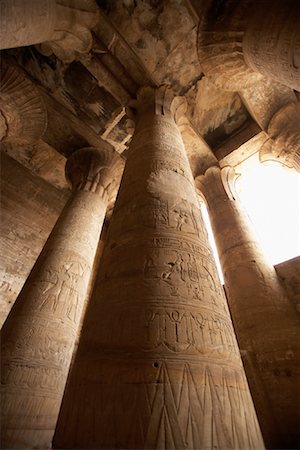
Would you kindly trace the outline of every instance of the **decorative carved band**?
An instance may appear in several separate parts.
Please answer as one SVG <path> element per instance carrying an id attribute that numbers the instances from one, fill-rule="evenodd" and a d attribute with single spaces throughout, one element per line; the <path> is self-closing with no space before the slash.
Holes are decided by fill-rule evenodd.
<path id="1" fill-rule="evenodd" d="M 35 86 L 22 70 L 9 59 L 2 57 L 1 66 L 0 112 L 1 112 L 0 128 L 3 141 L 7 142 L 25 144 L 37 141 L 43 134 L 47 125 L 47 116 L 45 107 L 38 90 Z"/>
<path id="2" fill-rule="evenodd" d="M 200 65 L 205 75 L 219 88 L 230 91 L 238 91 L 246 88 L 254 84 L 261 76 L 248 67 L 244 59 L 242 44 L 248 11 L 251 1 L 247 0 L 242 2 L 228 2 L 223 13 L 219 12 L 217 2 L 212 1 L 211 7 L 207 10 L 207 14 L 203 16 L 198 28 L 197 47 Z"/>

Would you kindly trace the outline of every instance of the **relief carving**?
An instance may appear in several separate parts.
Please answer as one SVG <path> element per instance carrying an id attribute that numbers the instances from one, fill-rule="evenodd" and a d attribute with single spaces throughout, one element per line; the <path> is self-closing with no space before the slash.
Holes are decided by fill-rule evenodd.
<path id="1" fill-rule="evenodd" d="M 8 427 L 2 427 L 2 443 L 7 448 L 14 448 L 22 432 L 22 446 L 44 448 L 46 442 L 51 442 L 65 385 L 84 304 L 88 292 L 90 272 L 93 265 L 102 226 L 107 206 L 116 193 L 117 183 L 120 179 L 122 164 L 119 164 L 120 157 L 104 149 L 103 152 L 89 149 L 73 153 L 67 165 L 67 173 L 73 184 L 73 193 L 61 214 L 2 329 L 1 343 L 2 351 L 1 363 L 3 382 L 2 423 L 9 423 Z M 22 408 L 22 400 L 31 403 L 30 410 Z M 36 433 L 37 422 L 48 423 Z"/>
<path id="2" fill-rule="evenodd" d="M 223 358 L 229 355 L 230 359 L 234 355 L 239 359 L 239 353 L 236 342 L 232 335 L 233 330 L 231 324 L 222 317 L 212 315 L 206 315 L 196 310 L 181 310 L 147 309 L 144 314 L 146 341 L 146 345 L 143 345 L 143 350 L 148 351 L 157 350 L 161 347 L 169 351 L 180 354 L 188 351 L 188 355 L 197 352 L 207 355 L 219 356 Z"/>
<path id="3" fill-rule="evenodd" d="M 137 125 L 116 205 L 102 257 L 93 295 L 86 314 L 77 354 L 65 393 L 54 441 L 55 448 L 164 448 L 246 448 L 258 450 L 263 446 L 230 319 L 216 274 L 200 215 L 194 186 L 176 170 L 162 169 L 161 161 L 169 162 L 170 156 L 165 150 L 164 142 L 172 145 L 179 132 L 173 119 L 181 102 L 173 103 L 166 88 L 159 89 L 149 88 L 139 90 L 137 104 L 138 112 Z M 187 159 L 184 167 L 185 150 L 182 142 L 176 148 L 181 154 L 180 160 L 185 173 L 192 179 Z M 222 389 L 222 370 L 225 360 L 230 375 L 226 389 Z M 82 417 L 82 403 L 88 405 L 89 417 Z M 224 425 L 227 409 L 232 420 L 228 427 Z M 144 176 L 137 176 L 136 168 L 144 166 Z M 147 145 L 136 149 L 135 144 L 139 140 Z M 156 166 L 160 167 L 154 172 L 148 169 Z M 240 379 L 236 389 L 235 376 Z M 236 433 L 241 441 L 236 444 Z M 249 422 L 245 420 L 249 411 Z"/>
<path id="4" fill-rule="evenodd" d="M 55 313 L 61 301 L 64 305 L 67 300 L 66 316 L 76 324 L 77 319 L 76 315 L 84 286 L 86 282 L 85 278 L 85 274 L 87 267 L 85 263 L 76 261 L 66 261 L 59 267 L 55 268 L 50 266 L 46 271 L 46 281 L 39 281 L 44 284 L 41 293 L 39 311 L 50 305 L 50 310 Z"/>

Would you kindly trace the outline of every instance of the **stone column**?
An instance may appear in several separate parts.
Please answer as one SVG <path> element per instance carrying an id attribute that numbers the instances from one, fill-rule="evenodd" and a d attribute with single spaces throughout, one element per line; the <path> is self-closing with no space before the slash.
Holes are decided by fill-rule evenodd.
<path id="1" fill-rule="evenodd" d="M 78 351 L 67 385 L 53 444 L 53 448 L 118 449 L 187 449 L 212 448 L 219 449 L 264 448 L 230 318 L 199 209 L 192 176 L 182 140 L 174 119 L 180 99 L 173 99 L 168 89 L 141 88 L 136 106 L 138 112 L 137 127 L 131 144 L 123 178 L 112 218 L 98 273 L 94 294 L 88 307 Z"/>
<path id="2" fill-rule="evenodd" d="M 196 184 L 205 196 L 222 268 L 229 305 L 251 392 L 265 442 L 268 448 L 297 448 L 300 427 L 299 398 L 300 377 L 299 372 L 300 350 L 300 322 L 296 310 L 288 299 L 273 267 L 266 260 L 249 226 L 247 219 L 236 199 L 230 196 L 230 190 L 223 182 L 228 168 L 221 171 L 219 167 L 211 167 L 201 176 L 196 178 Z"/>
<path id="3" fill-rule="evenodd" d="M 92 267 L 107 206 L 113 198 L 117 184 L 120 179 L 120 158 L 111 153 L 87 148 L 75 152 L 69 159 L 66 166 L 66 174 L 73 186 L 73 194 L 61 214 L 2 329 L 1 342 L 2 346 L 1 363 L 2 382 L 1 409 L 2 414 L 1 429 L 2 448 L 42 448 L 46 449 L 50 447 L 70 364 L 74 344 L 88 287 Z"/>
<path id="4" fill-rule="evenodd" d="M 81 53 L 86 53 L 91 49 L 93 41 L 90 29 L 96 25 L 98 17 L 97 10 L 97 3 L 93 0 L 51 0 L 1 0 L 0 7 L 0 43 L 2 49 L 19 47 L 43 43 L 39 48 L 43 54 L 48 54 L 55 53 L 55 55 L 66 62 L 71 61 L 75 58 L 76 52 Z"/>
<path id="5" fill-rule="evenodd" d="M 270 161 L 274 161 L 279 162 L 288 167 L 296 170 L 300 173 L 300 103 L 293 102 L 281 108 L 272 118 L 268 126 L 267 133 L 270 138 L 263 146 L 260 150 L 260 158 L 261 162 Z"/>
<path id="6" fill-rule="evenodd" d="M 293 0 L 265 0 L 258 2 L 254 0 L 237 0 L 221 3 L 217 0 L 208 0 L 205 12 L 201 15 L 198 36 L 198 47 L 199 61 L 203 71 L 218 87 L 227 90 L 238 91 L 249 87 L 260 81 L 264 76 L 274 79 L 291 88 L 300 91 L 300 3 Z"/>
<path id="7" fill-rule="evenodd" d="M 14 60 L 5 56 L 1 56 L 1 65 L 0 69 L 1 73 L 0 98 L 0 142 L 15 144 L 31 144 L 37 141 L 43 134 L 47 125 L 47 115 L 45 107 L 38 90 L 34 84 L 20 67 L 15 64 Z"/>

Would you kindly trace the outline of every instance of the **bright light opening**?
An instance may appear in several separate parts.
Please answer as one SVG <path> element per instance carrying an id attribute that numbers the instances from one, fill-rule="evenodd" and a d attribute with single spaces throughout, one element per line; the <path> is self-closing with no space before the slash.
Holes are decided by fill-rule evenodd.
<path id="1" fill-rule="evenodd" d="M 268 260 L 274 265 L 300 255 L 300 174 L 283 168 L 275 163 L 266 165 L 259 163 L 244 171 L 237 181 L 236 186 L 240 200 L 246 211 L 249 217 L 261 246 Z"/>
<path id="2" fill-rule="evenodd" d="M 224 279 L 221 267 L 219 258 L 213 233 L 209 216 L 206 205 L 205 204 L 201 202 L 200 205 L 201 212 L 206 229 L 208 234 L 208 238 L 210 245 L 211 246 L 214 258 L 216 264 L 219 277 L 222 284 L 223 286 L 224 284 Z"/>

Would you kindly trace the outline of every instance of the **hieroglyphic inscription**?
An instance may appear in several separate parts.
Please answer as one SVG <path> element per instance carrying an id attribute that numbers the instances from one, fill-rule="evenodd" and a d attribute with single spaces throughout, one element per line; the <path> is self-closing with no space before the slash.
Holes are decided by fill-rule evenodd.
<path id="1" fill-rule="evenodd" d="M 230 322 L 222 317 L 218 316 L 212 314 L 208 315 L 198 310 L 193 310 L 189 311 L 177 309 L 178 310 L 167 310 L 158 309 L 147 309 L 144 314 L 146 337 L 146 345 L 142 345 L 145 351 L 154 350 L 162 346 L 167 350 L 176 353 L 187 352 L 190 354 L 194 351 L 204 354 L 217 356 L 218 355 L 223 358 L 229 355 L 230 359 L 235 354 L 239 359 L 239 354 L 235 339 L 233 337 L 233 330 Z"/>
<path id="2" fill-rule="evenodd" d="M 18 298 L 17 302 L 2 331 L 2 350 L 1 371 L 4 385 L 2 412 L 4 423 L 10 423 L 2 431 L 4 445 L 8 448 L 16 448 L 20 433 L 22 433 L 22 445 L 44 448 L 46 442 L 50 443 L 59 411 L 60 401 L 63 393 L 84 304 L 87 294 L 89 279 L 95 256 L 108 200 L 103 192 L 75 191 L 67 204 L 46 243 Z M 32 444 L 32 436 L 35 432 L 37 421 L 47 424 L 36 435 L 36 441 Z M 22 403 L 20 399 L 29 399 L 31 407 L 20 410 Z M 108 173 L 111 166 L 105 168 Z M 77 232 L 72 233 L 74 226 Z M 22 416 L 22 425 L 19 424 Z"/>
<path id="3" fill-rule="evenodd" d="M 50 309 L 54 313 L 55 313 L 60 302 L 66 305 L 66 316 L 75 323 L 78 321 L 77 310 L 80 311 L 82 292 L 86 283 L 86 274 L 85 274 L 87 266 L 85 262 L 75 261 L 65 261 L 60 265 L 62 266 L 54 267 L 49 266 L 46 271 L 46 277 L 45 281 L 39 281 L 42 283 L 41 292 L 38 309 L 42 310 L 46 308 Z"/>
<path id="4" fill-rule="evenodd" d="M 262 445 L 248 388 L 241 383 L 245 396 L 238 408 L 239 390 L 231 389 L 235 379 L 228 380 L 231 397 L 227 398 L 219 387 L 222 382 L 222 374 L 219 369 L 227 368 L 245 381 L 242 365 L 228 311 L 224 309 L 225 300 L 219 283 L 197 204 L 196 193 L 189 180 L 191 174 L 183 145 L 171 113 L 165 115 L 152 115 L 142 101 L 142 109 L 147 111 L 137 124 L 136 135 L 133 139 L 102 258 L 93 296 L 88 308 L 74 365 L 66 390 L 54 442 L 57 448 L 111 448 L 188 448 L 192 449 L 201 448 L 233 448 L 230 439 L 238 433 L 245 448 L 260 449 Z M 161 161 L 169 162 L 170 158 L 165 145 L 173 145 L 180 160 L 188 177 L 183 177 L 179 170 L 166 169 Z M 253 420 L 249 426 L 237 419 L 241 411 L 246 413 L 249 408 Z M 224 414 L 221 407 L 234 418 L 228 429 L 224 429 Z M 88 416 L 82 417 L 82 403 L 87 406 Z M 161 110 L 163 105 L 158 101 L 157 109 Z M 250 440 L 248 433 L 253 435 L 254 445 Z M 191 427 L 197 431 L 191 437 Z M 145 166 L 142 173 L 136 169 Z"/>

